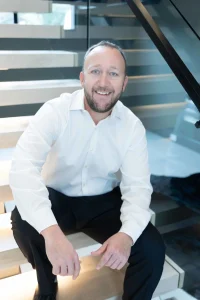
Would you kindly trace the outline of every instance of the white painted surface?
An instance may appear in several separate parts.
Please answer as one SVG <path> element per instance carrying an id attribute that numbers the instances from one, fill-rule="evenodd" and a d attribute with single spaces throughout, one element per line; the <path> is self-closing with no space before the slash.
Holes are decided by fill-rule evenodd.
<path id="1" fill-rule="evenodd" d="M 62 26 L 58 25 L 31 25 L 11 24 L 0 24 L 0 38 L 49 38 L 60 39 L 63 35 L 63 30 Z"/>
<path id="2" fill-rule="evenodd" d="M 193 297 L 184 291 L 185 290 L 180 289 L 176 289 L 176 290 L 165 294 L 160 296 L 160 300 L 167 300 L 172 298 L 172 300 L 195 300 L 197 299 Z"/>
<path id="3" fill-rule="evenodd" d="M 62 51 L 56 51 L 50 50 L 52 51 L 0 51 L 0 69 L 13 69 L 36 68 L 41 68 L 62 67 L 74 67 L 78 65 L 78 53 L 76 52 Z"/>
<path id="4" fill-rule="evenodd" d="M 39 103 L 43 103 L 54 98 L 59 97 L 63 93 L 71 93 L 81 88 L 80 80 L 73 79 L 68 80 L 43 80 L 39 81 L 15 82 L 8 82 L 0 83 L 0 106 L 23 104 Z"/>
<path id="5" fill-rule="evenodd" d="M 174 291 L 172 290 L 177 289 L 179 280 L 179 273 L 170 265 L 165 261 L 164 268 L 160 281 L 153 295 L 154 297 L 158 296 L 163 293 L 169 292 L 170 291 Z"/>
<path id="6" fill-rule="evenodd" d="M 52 11 L 52 1 L 50 0 L 15 0 L 3 1 L 4 0 L 0 1 L 0 12 L 27 12 L 44 13 L 48 13 Z"/>

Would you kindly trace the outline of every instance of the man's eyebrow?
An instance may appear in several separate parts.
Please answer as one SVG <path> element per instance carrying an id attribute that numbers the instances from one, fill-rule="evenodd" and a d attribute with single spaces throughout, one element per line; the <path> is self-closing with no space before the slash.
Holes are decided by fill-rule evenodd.
<path id="1" fill-rule="evenodd" d="M 90 69 L 96 67 L 101 67 L 101 65 L 99 64 L 95 65 L 92 65 L 87 68 Z M 119 70 L 118 68 L 114 66 L 110 66 L 110 69 L 114 69 Z"/>

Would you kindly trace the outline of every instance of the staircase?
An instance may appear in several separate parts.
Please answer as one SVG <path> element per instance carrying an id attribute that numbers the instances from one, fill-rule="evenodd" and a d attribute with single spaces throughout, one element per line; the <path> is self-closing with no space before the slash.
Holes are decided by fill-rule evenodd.
<path id="1" fill-rule="evenodd" d="M 74 3 L 76 18 L 76 25 L 74 30 L 65 30 L 62 25 L 34 25 L 0 24 L 0 153 L 0 287 L 2 300 L 28 300 L 32 298 L 36 284 L 35 272 L 22 254 L 13 238 L 10 221 L 10 214 L 15 205 L 9 184 L 8 177 L 13 151 L 21 135 L 27 127 L 31 118 L 45 102 L 65 92 L 71 93 L 81 87 L 78 77 L 82 65 L 84 53 L 86 49 L 86 40 L 85 3 Z M 170 140 L 159 136 L 160 131 L 174 127 L 177 115 L 185 106 L 184 97 L 184 91 L 147 35 L 125 3 L 117 3 L 112 5 L 91 3 L 91 45 L 103 39 L 108 39 L 117 43 L 124 49 L 127 57 L 128 67 L 129 83 L 122 100 L 142 121 L 146 128 L 150 154 L 150 163 L 152 171 L 156 173 L 158 164 L 167 158 L 163 150 L 162 157 L 153 154 L 155 143 L 163 148 Z M 82 263 L 81 276 L 75 281 L 68 277 L 59 277 L 59 290 L 58 299 L 89 300 L 121 300 L 123 278 L 125 269 L 116 272 L 106 267 L 97 272 L 95 268 L 97 260 L 89 255 L 101 245 L 83 233 L 78 233 L 67 236 L 74 246 L 78 253 Z M 192 299 L 182 290 L 184 279 L 184 271 L 167 256 L 162 277 L 154 294 L 154 300 L 163 300 L 176 295 L 178 300 L 187 300 Z M 151 222 L 161 229 L 170 225 L 197 216 L 188 209 L 184 210 L 168 199 L 157 198 L 152 200 L 151 208 L 153 213 Z M 30 0 L 0 2 L 0 12 L 25 12 L 50 13 L 52 8 L 52 1 Z M 189 172 L 195 170 L 193 164 Z"/>

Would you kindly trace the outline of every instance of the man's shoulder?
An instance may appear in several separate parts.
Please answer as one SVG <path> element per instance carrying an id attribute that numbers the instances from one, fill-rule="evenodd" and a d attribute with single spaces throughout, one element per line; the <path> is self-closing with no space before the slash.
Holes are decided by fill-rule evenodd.
<path id="1" fill-rule="evenodd" d="M 118 113 L 121 119 L 126 122 L 128 121 L 131 122 L 135 122 L 139 120 L 139 119 L 134 113 L 131 109 L 126 106 L 120 101 L 119 100 L 117 104 L 118 108 Z"/>

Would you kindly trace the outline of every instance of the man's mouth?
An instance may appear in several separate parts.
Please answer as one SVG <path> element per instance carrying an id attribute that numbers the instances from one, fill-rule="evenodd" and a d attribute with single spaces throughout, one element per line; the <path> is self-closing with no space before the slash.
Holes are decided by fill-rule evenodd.
<path id="1" fill-rule="evenodd" d="M 101 91 L 97 91 L 99 90 L 95 91 L 96 94 L 97 92 L 97 94 L 105 96 L 111 94 L 111 92 Z"/>

